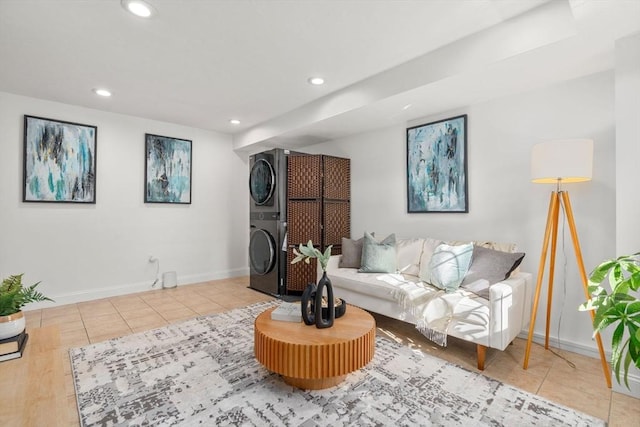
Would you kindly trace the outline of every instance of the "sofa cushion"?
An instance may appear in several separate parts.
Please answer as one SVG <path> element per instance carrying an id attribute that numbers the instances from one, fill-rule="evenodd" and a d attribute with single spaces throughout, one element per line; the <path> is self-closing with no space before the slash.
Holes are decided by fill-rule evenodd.
<path id="1" fill-rule="evenodd" d="M 395 234 L 388 235 L 383 241 L 379 242 L 370 234 L 365 231 L 361 263 L 360 272 L 371 273 L 392 273 L 396 271 L 396 243 Z"/>
<path id="2" fill-rule="evenodd" d="M 444 243 L 438 246 L 434 252 L 429 262 L 429 272 L 428 277 L 420 277 L 425 281 L 447 292 L 453 292 L 460 286 L 470 266 L 473 252 L 473 243 L 462 245 L 452 246 Z"/>
<path id="3" fill-rule="evenodd" d="M 341 242 L 342 248 L 342 253 L 339 262 L 339 268 L 360 268 L 361 266 L 362 252 L 364 237 L 356 240 L 346 238 L 342 238 Z M 371 236 L 375 235 L 372 231 Z"/>
<path id="4" fill-rule="evenodd" d="M 327 272 L 328 276 L 332 283 L 334 290 L 334 295 L 340 298 L 344 298 L 344 294 L 341 289 L 346 289 L 350 292 L 367 295 L 367 296 L 397 304 L 397 302 L 392 293 L 397 287 L 378 279 L 384 274 L 378 273 L 363 273 L 353 269 L 336 269 Z M 357 297 L 346 301 L 350 304 L 361 306 Z"/>
<path id="5" fill-rule="evenodd" d="M 397 267 L 398 271 L 402 273 L 417 276 L 419 275 L 421 258 L 424 244 L 424 239 L 418 238 L 416 239 L 398 239 L 396 243 Z"/>
<path id="6" fill-rule="evenodd" d="M 471 265 L 461 285 L 462 287 L 471 291 L 484 298 L 489 298 L 489 286 L 509 278 L 510 274 L 518 267 L 526 254 L 517 252 L 511 253 L 474 245 Z M 484 280 L 484 286 L 477 286 L 480 280 Z"/>

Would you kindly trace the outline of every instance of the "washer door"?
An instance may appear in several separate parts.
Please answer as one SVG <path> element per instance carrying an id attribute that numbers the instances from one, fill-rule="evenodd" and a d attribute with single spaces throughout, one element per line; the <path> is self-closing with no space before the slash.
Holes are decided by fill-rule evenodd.
<path id="1" fill-rule="evenodd" d="M 277 250 L 275 241 L 271 234 L 262 229 L 257 229 L 252 232 L 250 239 L 249 254 L 251 266 L 257 275 L 263 275 L 272 271 L 276 263 L 276 258 Z"/>
<path id="2" fill-rule="evenodd" d="M 250 173 L 249 184 L 250 194 L 255 204 L 261 206 L 267 204 L 272 205 L 273 203 L 272 197 L 275 189 L 275 172 L 272 164 L 263 158 L 258 158 L 252 166 Z"/>

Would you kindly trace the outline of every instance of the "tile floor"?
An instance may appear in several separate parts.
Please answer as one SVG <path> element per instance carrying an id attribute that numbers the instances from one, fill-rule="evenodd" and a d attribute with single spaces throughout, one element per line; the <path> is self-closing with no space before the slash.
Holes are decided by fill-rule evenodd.
<path id="1" fill-rule="evenodd" d="M 68 349 L 158 327 L 200 315 L 216 313 L 273 298 L 248 288 L 248 276 L 160 290 L 152 290 L 140 293 L 26 312 L 27 329 L 56 324 L 61 330 L 61 348 L 65 362 L 65 388 L 71 425 L 78 425 L 75 397 L 68 354 Z M 485 374 L 533 393 L 608 421 L 610 426 L 640 426 L 640 400 L 611 391 L 605 385 L 599 360 L 567 352 L 560 352 L 574 364 L 574 369 L 562 359 L 538 345 L 533 346 L 528 370 L 521 369 L 526 341 L 518 339 L 504 352 L 488 349 Z M 429 342 L 410 325 L 375 314 L 379 334 L 476 371 L 475 345 L 452 338 L 446 348 L 441 348 Z"/>

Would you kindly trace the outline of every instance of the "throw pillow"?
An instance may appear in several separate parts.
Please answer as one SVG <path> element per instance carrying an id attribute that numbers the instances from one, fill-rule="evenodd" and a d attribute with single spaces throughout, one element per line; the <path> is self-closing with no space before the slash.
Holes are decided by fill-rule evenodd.
<path id="1" fill-rule="evenodd" d="M 428 282 L 430 278 L 429 263 L 436 249 L 443 241 L 437 239 L 429 238 L 425 238 L 421 257 L 419 266 L 420 264 L 419 278 L 423 281 Z"/>
<path id="2" fill-rule="evenodd" d="M 515 252 L 517 246 L 513 243 L 499 242 L 489 241 L 471 241 L 475 246 L 479 246 L 504 252 Z M 458 245 L 465 244 L 469 243 L 469 241 L 450 241 L 446 243 L 453 245 Z"/>
<path id="3" fill-rule="evenodd" d="M 340 258 L 338 268 L 360 268 L 361 266 L 362 253 L 364 238 L 356 240 L 346 238 L 342 238 L 341 242 L 342 248 L 342 253 Z M 371 233 L 372 237 L 375 233 Z"/>
<path id="4" fill-rule="evenodd" d="M 517 245 L 514 243 L 501 242 L 489 241 L 472 241 L 475 247 L 480 247 L 487 248 L 502 252 L 513 253 L 517 251 Z M 455 241 L 451 242 L 451 241 L 446 243 L 448 243 L 452 245 L 456 245 L 468 243 L 468 241 Z M 519 272 L 519 266 L 512 271 L 512 274 Z"/>
<path id="5" fill-rule="evenodd" d="M 499 282 L 508 278 L 513 271 L 520 265 L 525 255 L 524 253 L 514 253 L 504 252 L 480 246 L 474 246 L 473 251 L 472 263 L 467 274 L 462 282 L 461 286 L 471 291 L 484 298 L 489 298 L 489 286 Z M 478 288 L 476 285 L 473 289 L 468 286 L 482 279 L 486 281 L 486 288 Z"/>
<path id="6" fill-rule="evenodd" d="M 373 273 L 392 273 L 396 271 L 396 250 L 395 245 L 396 243 L 395 234 L 391 234 L 381 242 L 377 242 L 371 234 L 365 232 L 363 246 L 360 272 Z"/>
<path id="7" fill-rule="evenodd" d="M 400 273 L 416 276 L 418 276 L 420 268 L 419 266 L 424 244 L 424 239 L 420 238 L 415 239 L 400 239 L 396 241 L 397 266 Z"/>
<path id="8" fill-rule="evenodd" d="M 473 244 L 469 243 L 464 245 L 452 246 L 446 244 L 442 244 L 437 247 L 429 263 L 429 278 L 428 282 L 435 286 L 448 292 L 452 292 L 458 289 L 464 278 L 470 266 L 473 252 Z"/>

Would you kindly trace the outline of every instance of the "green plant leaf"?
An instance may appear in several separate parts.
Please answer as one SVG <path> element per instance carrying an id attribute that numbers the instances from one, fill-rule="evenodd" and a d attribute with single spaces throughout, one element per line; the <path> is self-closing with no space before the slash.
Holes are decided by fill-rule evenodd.
<path id="1" fill-rule="evenodd" d="M 303 260 L 304 258 L 304 256 L 295 249 L 297 248 L 293 248 L 293 252 L 295 256 L 295 257 L 291 262 L 291 264 L 294 264 Z"/>
<path id="2" fill-rule="evenodd" d="M 605 278 L 608 272 L 616 262 L 615 260 L 609 260 L 604 262 L 597 266 L 591 274 L 589 281 L 598 284 L 602 282 Z"/>
<path id="3" fill-rule="evenodd" d="M 640 289 L 640 271 L 634 271 L 630 276 L 628 280 L 629 280 L 629 285 L 631 289 L 635 291 L 639 291 Z"/>
<path id="4" fill-rule="evenodd" d="M 628 375 L 629 367 L 630 367 L 632 360 L 631 353 L 627 352 L 624 358 L 624 381 L 625 385 L 629 390 Z"/>
<path id="5" fill-rule="evenodd" d="M 628 304 L 627 303 L 626 312 L 628 316 L 632 316 L 633 314 L 640 313 L 640 301 L 634 299 L 633 301 Z"/>
<path id="6" fill-rule="evenodd" d="M 612 293 L 615 294 L 626 294 L 629 292 L 630 286 L 630 282 L 627 280 L 620 280 L 620 281 L 616 283 L 615 287 L 612 286 Z"/>
<path id="7" fill-rule="evenodd" d="M 605 329 L 609 326 L 620 321 L 619 317 L 614 307 L 606 312 L 598 316 L 597 313 L 594 319 L 594 336 L 599 332 Z"/>
<path id="8" fill-rule="evenodd" d="M 618 263 L 617 263 L 613 265 L 613 266 L 609 276 L 609 285 L 614 293 L 616 288 L 624 278 L 621 267 Z"/>
<path id="9" fill-rule="evenodd" d="M 640 369 L 640 329 L 636 329 L 635 334 L 632 334 L 630 338 L 629 347 L 628 351 L 632 358 L 637 368 Z"/>
<path id="10" fill-rule="evenodd" d="M 24 274 L 10 276 L 4 280 L 0 286 L 0 316 L 10 315 L 21 311 L 24 306 L 29 303 L 43 301 L 53 301 L 35 289 L 40 283 L 40 281 L 28 287 L 24 287 L 22 283 L 22 278 Z"/>
<path id="11" fill-rule="evenodd" d="M 622 339 L 624 332 L 624 324 L 620 323 L 614 331 L 612 339 L 612 350 L 611 363 L 614 371 L 616 375 L 616 379 L 620 384 L 620 369 L 621 355 L 623 350 L 623 346 L 621 345 Z"/>
<path id="12" fill-rule="evenodd" d="M 318 260 L 323 271 L 326 271 L 328 261 L 331 255 L 331 251 L 332 245 L 328 246 L 323 254 L 318 248 L 313 246 L 313 242 L 309 240 L 306 245 L 300 244 L 297 251 L 295 248 L 293 249 L 295 257 L 290 263 L 293 264 L 298 262 L 303 261 L 307 264 L 310 264 L 310 260 L 314 258 Z"/>
<path id="13" fill-rule="evenodd" d="M 597 297 L 593 297 L 579 306 L 579 310 L 582 311 L 589 311 L 597 309 L 604 305 L 607 298 L 604 296 L 601 296 Z"/>

